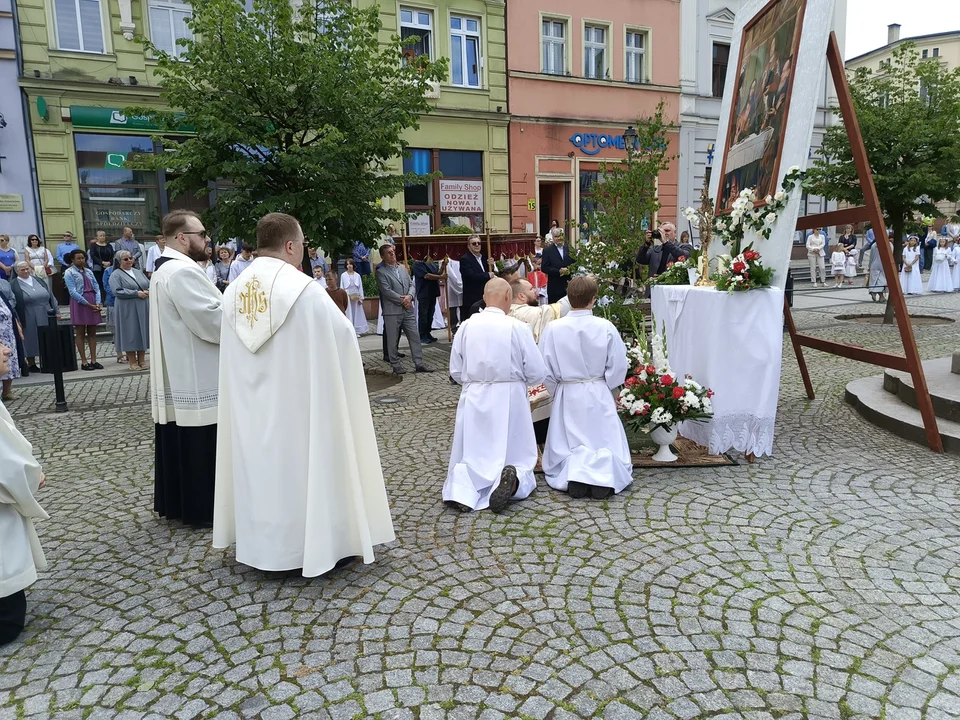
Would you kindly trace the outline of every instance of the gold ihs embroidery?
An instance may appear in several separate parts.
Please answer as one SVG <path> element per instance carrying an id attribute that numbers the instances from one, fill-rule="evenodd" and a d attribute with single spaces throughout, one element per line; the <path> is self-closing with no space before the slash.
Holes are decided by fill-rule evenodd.
<path id="1" fill-rule="evenodd" d="M 258 278 L 255 277 L 245 284 L 245 290 L 239 293 L 238 296 L 240 303 L 239 313 L 246 318 L 251 328 L 253 328 L 257 320 L 260 313 L 265 313 L 268 308 L 268 303 L 266 293 L 261 290 L 261 284 Z"/>

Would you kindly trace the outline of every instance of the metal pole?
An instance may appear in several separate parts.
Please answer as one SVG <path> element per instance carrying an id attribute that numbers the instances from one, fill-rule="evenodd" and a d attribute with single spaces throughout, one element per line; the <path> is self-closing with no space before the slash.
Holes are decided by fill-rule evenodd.
<path id="1" fill-rule="evenodd" d="M 62 413 L 68 410 L 63 379 L 63 373 L 62 350 L 59 337 L 59 322 L 58 313 L 52 311 L 48 313 L 48 330 L 51 334 L 49 352 L 49 360 L 52 365 L 51 370 L 54 376 L 56 399 L 55 412 Z"/>

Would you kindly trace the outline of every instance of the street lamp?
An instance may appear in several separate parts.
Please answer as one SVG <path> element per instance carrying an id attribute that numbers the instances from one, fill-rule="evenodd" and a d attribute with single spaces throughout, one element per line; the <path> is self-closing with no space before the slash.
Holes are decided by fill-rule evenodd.
<path id="1" fill-rule="evenodd" d="M 632 153 L 634 149 L 638 135 L 636 130 L 632 125 L 628 125 L 623 134 L 624 145 L 627 155 L 626 160 L 629 167 L 632 157 Z"/>

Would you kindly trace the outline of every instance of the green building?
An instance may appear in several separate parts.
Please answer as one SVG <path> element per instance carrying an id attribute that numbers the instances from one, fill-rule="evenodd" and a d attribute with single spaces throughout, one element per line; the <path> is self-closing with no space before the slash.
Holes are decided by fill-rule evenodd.
<path id="1" fill-rule="evenodd" d="M 45 240 L 53 245 L 66 230 L 89 242 L 100 229 L 113 239 L 128 225 L 141 240 L 159 233 L 159 219 L 171 209 L 186 207 L 200 211 L 216 200 L 214 190 L 207 198 L 181 197 L 171 201 L 165 188 L 165 173 L 126 170 L 122 165 L 129 155 L 158 151 L 150 137 L 153 128 L 141 118 L 123 116 L 123 107 L 160 105 L 160 91 L 154 78 L 155 62 L 134 39 L 135 34 L 147 35 L 159 47 L 176 52 L 175 39 L 189 32 L 183 21 L 191 8 L 180 0 L 16 0 L 24 69 L 20 84 L 29 102 Z M 449 79 L 434 90 L 436 109 L 409 138 L 415 152 L 406 164 L 421 170 L 442 169 L 446 178 L 385 201 L 423 214 L 411 224 L 413 233 L 435 229 L 438 223 L 468 222 L 479 228 L 509 229 L 509 184 L 508 177 L 504 0 L 458 0 L 455 10 L 446 2 L 400 4 L 383 6 L 384 34 L 417 35 L 421 40 L 412 52 L 451 57 Z"/>

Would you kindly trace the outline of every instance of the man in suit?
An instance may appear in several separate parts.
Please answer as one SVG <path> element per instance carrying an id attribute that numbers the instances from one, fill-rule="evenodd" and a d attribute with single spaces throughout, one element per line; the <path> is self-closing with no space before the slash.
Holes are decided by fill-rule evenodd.
<path id="1" fill-rule="evenodd" d="M 414 309 L 414 298 L 413 283 L 407 270 L 397 262 L 395 246 L 387 244 L 379 248 L 383 262 L 376 272 L 376 276 L 384 321 L 384 332 L 390 363 L 396 375 L 402 375 L 406 372 L 400 363 L 398 352 L 399 334 L 402 329 L 410 346 L 415 365 L 416 372 L 432 372 L 423 365 L 422 350 Z"/>
<path id="2" fill-rule="evenodd" d="M 428 256 L 426 259 L 416 261 L 413 267 L 418 309 L 418 324 L 421 344 L 430 344 L 438 341 L 431 332 L 436 303 L 440 296 L 440 288 L 439 281 L 445 277 L 444 268 L 439 268 Z"/>
<path id="3" fill-rule="evenodd" d="M 553 235 L 554 242 L 543 249 L 541 269 L 548 277 L 547 286 L 548 304 L 558 303 L 567 293 L 567 286 L 569 279 L 569 268 L 574 262 L 568 247 L 566 246 L 564 233 L 560 232 Z"/>
<path id="4" fill-rule="evenodd" d="M 481 238 L 477 235 L 471 235 L 468 240 L 468 252 L 464 254 L 460 261 L 460 266 L 463 288 L 462 298 L 463 320 L 469 319 L 474 304 L 483 299 L 484 289 L 487 282 L 496 275 L 489 268 L 488 258 L 481 251 Z"/>

